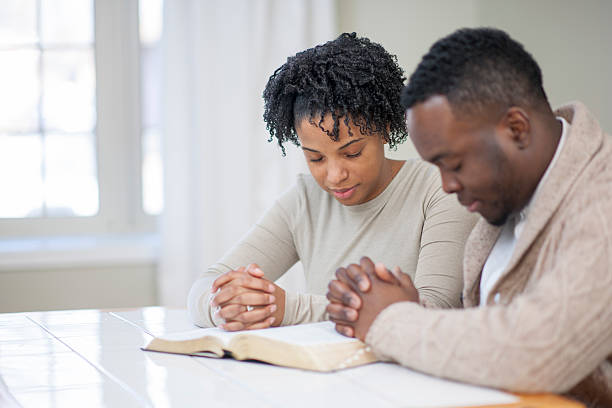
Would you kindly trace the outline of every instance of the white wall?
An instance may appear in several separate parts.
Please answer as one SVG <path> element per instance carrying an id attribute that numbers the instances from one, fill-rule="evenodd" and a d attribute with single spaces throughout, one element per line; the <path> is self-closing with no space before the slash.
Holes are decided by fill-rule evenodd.
<path id="1" fill-rule="evenodd" d="M 572 1 L 568 0 L 540 0 L 536 1 L 520 0 L 511 2 L 496 0 L 480 0 L 478 9 L 478 23 L 494 26 L 505 30 L 524 45 L 532 54 L 542 69 L 545 90 L 553 107 L 572 100 L 582 100 L 591 109 L 607 132 L 612 132 L 612 79 L 612 2 L 605 0 Z"/>
<path id="2" fill-rule="evenodd" d="M 340 32 L 353 31 L 381 44 L 390 52 L 396 54 L 408 77 L 416 67 L 422 56 L 436 40 L 461 27 L 490 26 L 505 30 L 515 39 L 522 43 L 538 62 L 543 72 L 544 86 L 553 107 L 571 100 L 582 100 L 597 116 L 605 130 L 612 133 L 612 80 L 610 76 L 612 66 L 612 2 L 604 0 L 575 1 L 571 0 L 431 0 L 427 1 L 409 0 L 337 0 Z M 410 157 L 416 155 L 409 141 L 396 151 L 390 154 L 394 157 Z"/>
<path id="3" fill-rule="evenodd" d="M 576 98 L 584 101 L 599 118 L 603 126 L 609 133 L 612 129 L 612 51 L 612 1 L 530 0 L 433 0 L 427 1 L 405 0 L 338 0 L 338 32 L 354 31 L 382 44 L 387 50 L 397 55 L 400 64 L 408 76 L 434 41 L 460 27 L 471 26 L 493 26 L 506 30 L 532 53 L 542 68 L 545 88 L 553 106 Z M 147 263 L 140 265 L 92 266 L 76 268 L 52 268 L 24 271 L 0 270 L 0 312 L 27 310 L 106 307 L 123 307 L 156 304 L 157 300 L 155 285 L 156 269 L 154 264 Z M 395 157 L 416 156 L 408 141 L 391 155 Z"/>
<path id="4" fill-rule="evenodd" d="M 14 270 L 0 270 L 0 313 L 11 312 L 90 308 L 122 308 L 157 305 L 156 274 L 154 265 L 148 263 L 140 265 L 93 266 L 85 267 L 72 267 L 64 268 L 54 267 L 42 269 Z"/>

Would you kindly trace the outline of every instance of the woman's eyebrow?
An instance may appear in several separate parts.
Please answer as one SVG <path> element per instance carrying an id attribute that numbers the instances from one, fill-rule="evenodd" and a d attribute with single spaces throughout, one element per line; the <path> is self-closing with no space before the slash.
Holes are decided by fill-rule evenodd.
<path id="1" fill-rule="evenodd" d="M 343 149 L 349 146 L 354 143 L 356 143 L 364 139 L 365 138 L 360 138 L 351 141 L 343 145 L 337 149 L 338 151 Z M 308 147 L 302 146 L 301 145 L 302 150 L 306 150 L 315 153 L 320 153 L 319 151 Z"/>
<path id="2" fill-rule="evenodd" d="M 362 138 L 356 139 L 349 142 L 339 148 L 338 150 L 341 150 L 347 147 L 352 144 L 360 141 L 364 139 L 363 136 Z"/>

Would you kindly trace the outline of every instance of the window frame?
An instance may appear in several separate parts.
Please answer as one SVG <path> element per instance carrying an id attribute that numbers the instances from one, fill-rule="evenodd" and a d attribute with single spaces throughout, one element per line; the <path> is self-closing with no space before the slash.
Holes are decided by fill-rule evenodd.
<path id="1" fill-rule="evenodd" d="M 5 239 L 31 237 L 125 234 L 148 234 L 156 232 L 156 216 L 145 213 L 142 201 L 141 90 L 140 47 L 138 1 L 112 0 L 94 0 L 94 52 L 96 75 L 96 107 L 97 115 L 95 135 L 99 197 L 99 210 L 96 215 L 83 217 L 56 217 L 0 218 L 0 238 Z"/>

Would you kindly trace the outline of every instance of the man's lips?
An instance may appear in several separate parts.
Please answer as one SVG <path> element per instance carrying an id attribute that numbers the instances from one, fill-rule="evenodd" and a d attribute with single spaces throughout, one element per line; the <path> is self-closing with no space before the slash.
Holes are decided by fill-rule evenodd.
<path id="1" fill-rule="evenodd" d="M 469 212 L 475 212 L 479 210 L 482 206 L 482 202 L 479 200 L 474 200 L 474 201 L 466 203 L 464 203 L 460 201 L 461 204 L 466 207 Z"/>
<path id="2" fill-rule="evenodd" d="M 350 197 L 354 192 L 355 191 L 357 186 L 353 186 L 353 187 L 341 189 L 330 189 L 330 190 L 336 198 L 341 199 L 346 199 Z"/>

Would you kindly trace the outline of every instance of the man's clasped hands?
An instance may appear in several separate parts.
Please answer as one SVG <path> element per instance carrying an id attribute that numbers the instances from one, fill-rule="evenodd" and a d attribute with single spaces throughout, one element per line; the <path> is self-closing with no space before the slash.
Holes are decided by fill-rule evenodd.
<path id="1" fill-rule="evenodd" d="M 327 308 L 330 320 L 336 324 L 336 330 L 342 334 L 364 340 L 370 327 L 380 312 L 393 303 L 406 301 L 419 302 L 418 292 L 409 276 L 396 267 L 392 272 L 380 263 L 374 264 L 369 257 L 362 257 L 359 264 L 352 264 L 347 267 L 341 267 L 336 270 L 336 278 L 329 283 L 327 297 L 329 301 Z M 253 264 L 223 274 L 213 282 L 211 301 L 213 318 L 217 325 L 229 331 L 265 328 L 281 324 L 285 311 L 285 291 L 277 285 L 265 278 L 264 273 L 258 265 Z"/>

